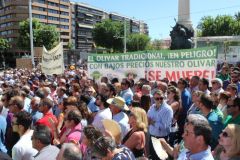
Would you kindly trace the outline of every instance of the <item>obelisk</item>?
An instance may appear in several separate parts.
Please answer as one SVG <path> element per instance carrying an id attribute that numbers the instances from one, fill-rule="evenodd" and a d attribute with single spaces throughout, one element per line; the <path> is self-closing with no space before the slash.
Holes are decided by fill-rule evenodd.
<path id="1" fill-rule="evenodd" d="M 178 23 L 182 25 L 183 25 L 189 29 L 192 29 L 192 24 L 190 18 L 190 0 L 178 0 Z"/>

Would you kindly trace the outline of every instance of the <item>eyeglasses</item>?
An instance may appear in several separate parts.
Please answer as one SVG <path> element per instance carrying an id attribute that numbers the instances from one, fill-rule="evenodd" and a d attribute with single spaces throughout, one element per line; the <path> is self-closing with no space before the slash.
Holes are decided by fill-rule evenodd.
<path id="1" fill-rule="evenodd" d="M 226 138 L 229 137 L 230 137 L 228 133 L 225 131 L 223 131 L 222 134 L 222 136 Z"/>
<path id="2" fill-rule="evenodd" d="M 163 97 L 154 97 L 154 98 L 156 101 L 163 100 Z"/>
<path id="3" fill-rule="evenodd" d="M 231 76 L 231 78 L 238 78 L 238 76 Z"/>
<path id="4" fill-rule="evenodd" d="M 125 85 L 127 83 L 122 82 L 121 85 Z"/>
<path id="5" fill-rule="evenodd" d="M 217 84 L 217 82 L 212 82 L 212 84 Z"/>
<path id="6" fill-rule="evenodd" d="M 183 84 L 183 82 L 178 82 L 178 84 Z"/>

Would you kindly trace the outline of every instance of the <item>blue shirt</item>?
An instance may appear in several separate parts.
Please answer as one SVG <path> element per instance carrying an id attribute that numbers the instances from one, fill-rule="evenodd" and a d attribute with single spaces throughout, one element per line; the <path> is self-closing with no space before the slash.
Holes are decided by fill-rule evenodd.
<path id="1" fill-rule="evenodd" d="M 218 139 L 220 134 L 222 131 L 224 126 L 223 124 L 222 117 L 219 116 L 215 111 L 211 111 L 206 117 L 212 129 L 212 140 L 211 145 L 212 149 L 214 149 L 218 143 Z"/>
<path id="2" fill-rule="evenodd" d="M 156 108 L 156 104 L 153 104 L 150 108 L 147 114 L 148 117 L 152 119 L 156 123 L 149 125 L 149 131 L 150 135 L 156 136 L 159 137 L 164 137 L 169 135 L 172 122 L 173 116 L 173 111 L 171 107 L 165 102 L 164 101 L 158 109 Z"/>
<path id="3" fill-rule="evenodd" d="M 129 87 L 128 89 L 121 91 L 120 96 L 126 101 L 131 100 L 132 102 L 133 98 L 133 93 L 131 89 Z"/>
<path id="4" fill-rule="evenodd" d="M 7 150 L 4 144 L 5 143 L 5 139 L 6 129 L 7 125 L 6 118 L 1 115 L 0 116 L 0 125 L 1 123 L 0 128 L 0 150 L 5 153 L 7 152 Z"/>
<path id="5" fill-rule="evenodd" d="M 112 117 L 114 121 L 118 122 L 119 126 L 120 124 L 121 130 L 121 135 L 122 133 L 121 138 L 122 138 L 127 134 L 130 129 L 129 122 L 128 124 L 129 119 L 127 115 L 123 112 L 119 112 L 118 114 L 114 115 L 112 116 L 114 117 Z"/>
<path id="6" fill-rule="evenodd" d="M 211 153 L 210 147 L 207 148 L 209 149 L 193 154 L 192 154 L 187 150 L 186 149 L 182 152 L 179 155 L 177 160 L 214 160 L 214 159 Z"/>
<path id="7" fill-rule="evenodd" d="M 96 105 L 95 104 L 96 99 L 95 99 L 93 96 L 87 106 L 92 113 L 97 112 L 99 111 L 99 107 Z"/>
<path id="8" fill-rule="evenodd" d="M 37 111 L 32 111 L 31 113 L 33 125 L 40 119 L 44 116 L 43 115 L 41 112 Z"/>
<path id="9" fill-rule="evenodd" d="M 189 91 L 185 88 L 182 92 L 181 95 L 182 104 L 183 110 L 183 114 L 186 115 L 188 110 L 190 107 L 192 103 L 191 95 Z"/>

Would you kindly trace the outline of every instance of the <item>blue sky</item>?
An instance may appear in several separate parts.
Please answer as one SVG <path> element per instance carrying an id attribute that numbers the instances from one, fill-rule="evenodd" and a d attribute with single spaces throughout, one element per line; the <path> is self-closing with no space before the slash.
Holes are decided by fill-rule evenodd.
<path id="1" fill-rule="evenodd" d="M 74 0 L 78 2 L 83 2 L 93 6 L 104 10 L 108 12 L 116 12 L 122 15 L 127 16 L 131 18 L 133 17 L 139 20 L 144 20 L 148 24 L 149 28 L 149 34 L 152 39 L 160 39 L 169 37 L 169 33 L 171 29 L 175 24 L 174 18 L 178 19 L 177 18 L 178 8 L 178 0 Z M 191 8 L 190 6 L 191 18 L 192 22 L 195 29 L 196 27 L 202 17 L 210 15 L 211 16 L 224 15 L 233 15 L 239 11 L 240 11 L 240 0 L 190 0 Z"/>

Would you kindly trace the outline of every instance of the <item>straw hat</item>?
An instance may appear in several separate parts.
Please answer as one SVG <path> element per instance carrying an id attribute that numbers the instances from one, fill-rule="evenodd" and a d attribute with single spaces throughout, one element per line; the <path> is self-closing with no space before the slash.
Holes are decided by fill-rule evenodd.
<path id="1" fill-rule="evenodd" d="M 121 109 L 121 110 L 125 110 L 128 111 L 129 109 L 127 105 L 126 104 L 125 100 L 121 97 L 117 96 L 118 97 L 111 98 L 107 100 L 107 103 L 115 106 Z"/>
<path id="2" fill-rule="evenodd" d="M 120 126 L 116 121 L 108 119 L 103 119 L 102 122 L 105 130 L 109 131 L 112 135 L 115 140 L 116 144 L 120 144 L 121 142 L 121 128 Z"/>

